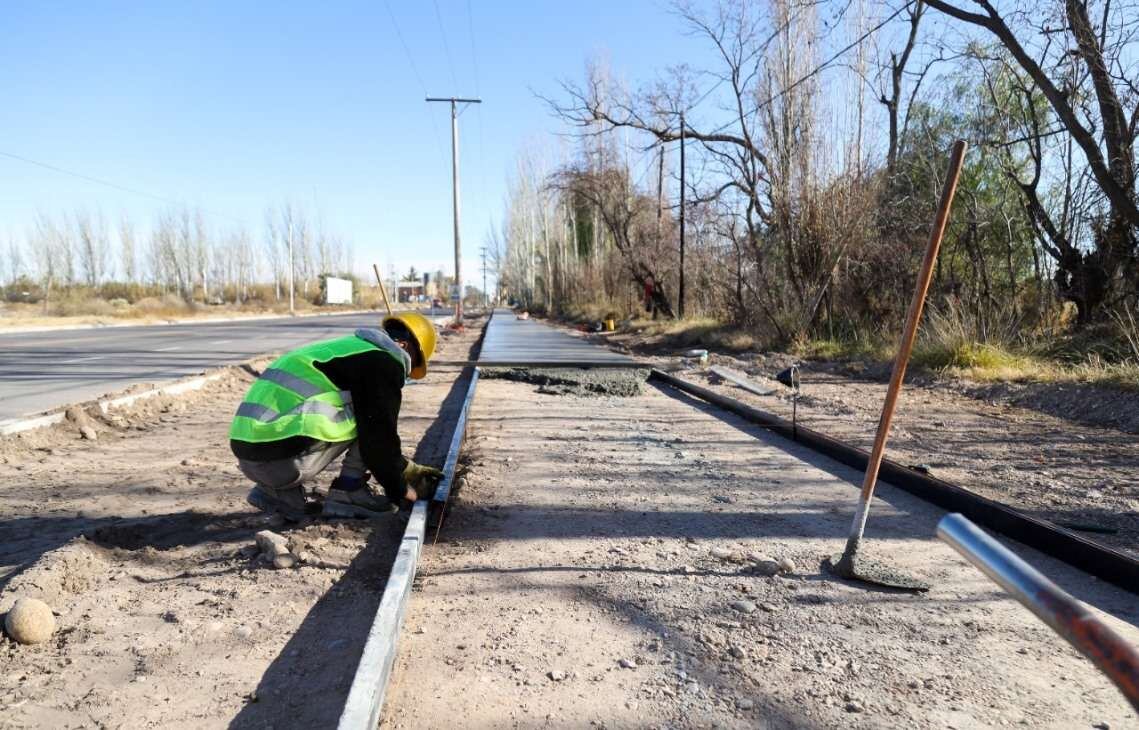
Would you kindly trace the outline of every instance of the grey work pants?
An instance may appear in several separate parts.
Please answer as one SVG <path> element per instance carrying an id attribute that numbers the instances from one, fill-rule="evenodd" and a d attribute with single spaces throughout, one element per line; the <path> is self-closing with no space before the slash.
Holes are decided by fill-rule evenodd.
<path id="1" fill-rule="evenodd" d="M 344 457 L 340 473 L 343 477 L 358 478 L 364 475 L 366 467 L 363 462 L 357 440 L 333 443 L 327 442 L 318 442 L 304 452 L 294 457 L 264 462 L 254 461 L 238 458 L 238 467 L 245 476 L 262 486 L 275 490 L 280 490 L 304 484 L 318 475 L 331 463 L 343 453 Z"/>

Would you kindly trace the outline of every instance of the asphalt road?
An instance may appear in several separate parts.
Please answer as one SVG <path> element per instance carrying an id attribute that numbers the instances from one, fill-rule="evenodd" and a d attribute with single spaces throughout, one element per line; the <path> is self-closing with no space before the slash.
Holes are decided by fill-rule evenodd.
<path id="1" fill-rule="evenodd" d="M 354 314 L 350 315 L 264 319 L 243 321 L 85 329 L 0 335 L 0 421 L 49 410 L 121 390 L 133 384 L 163 382 L 268 353 L 279 352 L 310 341 L 338 336 L 362 326 L 378 326 L 378 314 Z"/>

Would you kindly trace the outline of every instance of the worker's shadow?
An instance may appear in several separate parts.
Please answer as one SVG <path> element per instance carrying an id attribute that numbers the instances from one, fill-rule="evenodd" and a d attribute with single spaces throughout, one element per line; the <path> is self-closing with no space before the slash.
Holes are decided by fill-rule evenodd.
<path id="1" fill-rule="evenodd" d="M 178 560 L 169 551 L 178 548 L 190 548 L 205 543 L 218 543 L 222 544 L 246 542 L 251 529 L 259 529 L 265 525 L 267 518 L 247 513 L 220 514 L 188 510 L 181 512 L 137 518 L 40 515 L 23 516 L 0 521 L 0 565 L 11 566 L 0 578 L 0 591 L 27 569 L 37 564 L 40 558 L 78 539 L 85 541 L 76 544 L 80 547 L 117 550 L 121 560 L 153 562 Z M 235 572 L 247 566 L 239 565 L 227 568 L 192 570 L 197 574 Z M 185 559 L 188 565 L 200 566 L 203 562 L 200 555 Z M 204 563 L 221 562 L 216 554 L 206 559 Z"/>
<path id="2" fill-rule="evenodd" d="M 313 728 L 336 727 L 401 539 L 406 517 L 405 512 L 389 519 L 376 521 L 365 546 L 338 577 L 334 586 L 317 601 L 262 676 L 255 693 L 232 721 L 231 728 L 296 727 Z M 471 375 L 469 371 L 454 382 L 431 425 L 418 445 L 414 458 L 419 463 L 442 464 L 451 439 L 457 413 L 463 403 Z M 291 626 L 281 626 L 281 632 L 292 631 Z"/>

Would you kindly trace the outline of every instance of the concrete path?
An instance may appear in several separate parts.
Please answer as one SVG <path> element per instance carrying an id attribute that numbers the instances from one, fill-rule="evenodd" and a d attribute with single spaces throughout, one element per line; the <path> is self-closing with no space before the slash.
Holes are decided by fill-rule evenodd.
<path id="1" fill-rule="evenodd" d="M 378 315 L 356 314 L 340 316 L 274 318 L 229 322 L 73 330 L 0 335 L 0 420 L 15 418 L 90 399 L 137 384 L 169 380 L 240 361 L 262 354 L 282 351 L 305 342 L 338 336 L 361 326 L 378 326 Z"/>
<path id="2" fill-rule="evenodd" d="M 539 322 L 531 320 L 519 320 L 510 309 L 495 309 L 482 344 L 479 364 L 484 366 L 529 364 L 540 365 L 568 365 L 579 364 L 602 365 L 635 365 L 634 361 L 626 356 L 603 348 Z"/>

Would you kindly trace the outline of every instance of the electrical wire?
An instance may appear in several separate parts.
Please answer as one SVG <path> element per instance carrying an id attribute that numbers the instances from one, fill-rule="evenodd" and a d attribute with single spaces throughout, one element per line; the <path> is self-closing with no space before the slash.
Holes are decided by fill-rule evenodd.
<path id="1" fill-rule="evenodd" d="M 479 170 L 481 186 L 479 192 L 480 201 L 485 207 L 487 186 L 486 182 L 483 125 L 481 111 L 482 104 L 477 104 L 476 109 L 476 120 L 478 133 L 479 155 Z M 475 38 L 473 27 L 473 16 L 471 0 L 467 0 L 468 29 L 476 98 L 481 98 L 480 85 Z"/>
<path id="2" fill-rule="evenodd" d="M 413 73 L 419 84 L 424 97 L 429 96 L 426 85 L 422 76 L 419 71 L 410 48 L 405 39 L 388 0 L 384 0 L 384 4 L 396 35 L 404 51 L 406 58 Z M 434 134 L 433 138 L 435 145 L 437 160 L 441 167 L 445 164 L 444 154 L 440 143 L 441 135 L 436 116 L 433 108 L 428 108 L 427 113 L 431 121 Z"/>
<path id="3" fill-rule="evenodd" d="M 69 170 L 58 166 L 0 150 L 1 156 L 89 182 L 120 191 L 177 206 L 186 206 L 186 202 L 151 193 L 126 186 L 104 179 Z M 244 224 L 244 220 L 222 213 L 197 206 L 195 207 L 202 212 L 217 217 Z"/>
<path id="4" fill-rule="evenodd" d="M 909 0 L 878 24 L 864 33 L 857 39 L 840 50 L 808 73 L 777 93 L 760 102 L 749 112 L 743 116 L 749 117 L 765 107 L 770 105 L 820 73 L 848 52 L 853 49 L 881 29 L 907 9 L 918 0 Z M 707 133 L 714 134 L 722 132 L 737 123 L 739 119 L 735 119 Z"/>
<path id="5" fill-rule="evenodd" d="M 443 23 L 441 14 L 437 0 L 433 0 L 434 7 L 441 39 L 456 92 L 458 89 L 458 84 L 455 69 Z"/>

